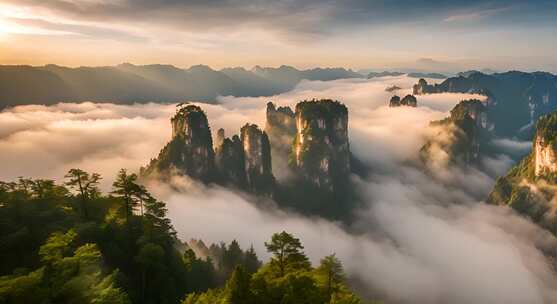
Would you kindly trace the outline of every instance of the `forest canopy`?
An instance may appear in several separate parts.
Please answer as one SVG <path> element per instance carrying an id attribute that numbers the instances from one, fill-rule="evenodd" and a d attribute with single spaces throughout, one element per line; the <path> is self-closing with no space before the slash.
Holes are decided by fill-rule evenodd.
<path id="1" fill-rule="evenodd" d="M 155 198 L 138 180 L 138 176 L 123 169 L 118 172 L 111 193 L 102 193 L 98 186 L 101 176 L 78 169 L 70 169 L 63 184 L 59 184 L 52 180 L 20 178 L 16 181 L 0 183 L 0 303 L 361 303 L 360 299 L 349 290 L 341 263 L 334 254 L 326 257 L 314 269 L 305 254 L 300 240 L 287 232 L 275 233 L 265 245 L 272 257 L 266 265 L 260 261 L 253 248 L 243 250 L 237 242 L 213 244 L 209 247 L 207 256 L 197 256 L 193 249 L 179 240 L 170 220 L 166 217 L 167 209 L 165 203 Z"/>

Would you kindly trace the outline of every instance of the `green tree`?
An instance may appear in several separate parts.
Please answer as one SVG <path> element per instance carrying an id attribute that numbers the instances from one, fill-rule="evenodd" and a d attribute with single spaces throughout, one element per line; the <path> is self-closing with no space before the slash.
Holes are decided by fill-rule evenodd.
<path id="1" fill-rule="evenodd" d="M 238 243 L 235 239 L 230 244 L 225 250 L 222 257 L 223 271 L 227 278 L 234 270 L 237 266 L 242 264 L 243 256 L 243 252 Z"/>
<path id="2" fill-rule="evenodd" d="M 123 204 L 119 211 L 124 214 L 126 221 L 126 225 L 130 226 L 129 225 L 129 221 L 131 216 L 132 216 L 138 205 L 138 200 L 137 196 L 139 188 L 138 184 L 136 183 L 137 179 L 137 174 L 128 174 L 126 169 L 122 169 L 118 172 L 116 180 L 113 183 L 113 189 L 112 194 L 116 195 L 122 199 Z"/>
<path id="3" fill-rule="evenodd" d="M 258 258 L 256 253 L 252 245 L 245 253 L 244 257 L 243 266 L 248 273 L 252 274 L 256 272 L 261 266 L 261 262 Z"/>
<path id="4" fill-rule="evenodd" d="M 143 303 L 145 301 L 145 297 L 146 291 L 148 287 L 149 282 L 148 278 L 149 274 L 161 271 L 164 267 L 164 257 L 165 253 L 164 248 L 156 244 L 152 243 L 147 243 L 142 246 L 139 252 L 135 258 L 135 261 L 139 264 L 141 271 L 141 299 Z"/>
<path id="5" fill-rule="evenodd" d="M 77 233 L 71 229 L 64 233 L 53 233 L 39 249 L 42 267 L 30 273 L 26 270 L 16 271 L 13 275 L 0 277 L 0 303 L 91 303 L 106 304 L 110 303 L 121 304 L 128 304 L 129 300 L 126 293 L 120 289 L 115 287 L 114 279 L 114 273 L 103 277 L 103 264 L 102 255 L 96 244 L 86 243 L 73 250 Z"/>
<path id="6" fill-rule="evenodd" d="M 204 260 L 197 258 L 193 250 L 189 249 L 184 252 L 183 256 L 183 260 L 185 265 L 187 269 L 187 275 L 188 291 L 190 292 L 203 291 L 216 286 L 215 270 L 211 259 Z"/>
<path id="7" fill-rule="evenodd" d="M 277 276 L 282 277 L 290 271 L 299 270 L 309 270 L 311 266 L 307 257 L 303 251 L 303 247 L 299 239 L 284 231 L 282 232 L 273 234 L 269 243 L 265 243 L 268 252 L 272 253 L 273 255 L 270 262 L 272 268 L 276 269 Z"/>
<path id="8" fill-rule="evenodd" d="M 32 180 L 27 178 L 19 177 L 16 186 L 18 191 L 22 193 L 26 196 L 30 196 L 31 192 L 32 182 Z"/>
<path id="9" fill-rule="evenodd" d="M 319 280 L 325 291 L 327 302 L 330 302 L 333 294 L 337 293 L 344 282 L 345 282 L 346 278 L 342 265 L 340 261 L 334 253 L 321 259 L 319 267 L 315 271 L 319 279 Z"/>
<path id="10" fill-rule="evenodd" d="M 279 295 L 280 302 L 276 303 L 287 304 L 321 304 L 325 302 L 324 297 L 317 286 L 314 278 L 307 272 L 298 272 L 289 274 L 283 278 L 277 280 L 273 289 L 278 290 L 278 292 L 272 292 L 272 294 Z"/>
<path id="11" fill-rule="evenodd" d="M 53 192 L 55 188 L 55 184 L 53 180 L 40 179 L 36 179 L 31 181 L 31 189 L 36 198 L 42 199 L 46 198 L 49 194 L 53 193 Z"/>
<path id="12" fill-rule="evenodd" d="M 165 203 L 154 198 L 143 188 L 143 194 L 144 199 L 142 201 L 144 202 L 145 210 L 144 216 L 147 223 L 150 225 L 147 229 L 154 230 L 160 235 L 164 235 L 168 236 L 172 238 L 172 241 L 176 236 L 176 232 L 173 227 L 171 223 L 170 219 L 166 218 L 167 210 Z"/>
<path id="13" fill-rule="evenodd" d="M 56 232 L 51 235 L 47 240 L 45 244 L 40 247 L 39 252 L 39 256 L 41 257 L 41 261 L 46 264 L 53 264 L 61 259 L 71 252 L 71 245 L 77 235 L 74 229 L 69 229 L 66 233 Z"/>
<path id="14" fill-rule="evenodd" d="M 81 208 L 84 218 L 88 218 L 89 214 L 88 213 L 87 204 L 89 200 L 97 196 L 99 193 L 98 185 L 101 178 L 99 174 L 95 173 L 91 174 L 80 169 L 74 168 L 69 170 L 65 177 L 67 181 L 65 185 L 78 192 L 80 199 L 81 204 Z"/>
<path id="15" fill-rule="evenodd" d="M 229 304 L 248 304 L 252 302 L 252 297 L 250 289 L 250 274 L 244 270 L 242 266 L 238 265 L 232 273 L 231 276 L 227 282 L 224 291 L 224 303 Z"/>

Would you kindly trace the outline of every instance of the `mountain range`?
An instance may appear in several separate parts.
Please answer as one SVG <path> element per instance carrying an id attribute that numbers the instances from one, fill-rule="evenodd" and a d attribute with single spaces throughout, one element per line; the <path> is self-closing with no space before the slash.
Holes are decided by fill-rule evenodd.
<path id="1" fill-rule="evenodd" d="M 516 137 L 529 140 L 533 135 L 533 127 L 538 118 L 553 111 L 557 108 L 557 76 L 546 72 L 539 72 L 529 73 L 517 71 L 510 71 L 504 73 L 486 74 L 479 72 L 464 73 L 457 77 L 451 77 L 439 84 L 430 85 L 425 79 L 420 79 L 414 87 L 414 95 L 449 92 L 466 93 L 477 93 L 487 97 L 488 118 L 494 125 L 494 131 L 496 135 L 506 137 Z"/>
<path id="2" fill-rule="evenodd" d="M 126 63 L 115 66 L 70 68 L 54 65 L 36 67 L 30 66 L 0 66 L 0 109 L 12 106 L 28 104 L 52 104 L 63 101 L 83 101 L 108 102 L 128 104 L 138 102 L 158 102 L 169 103 L 190 100 L 215 103 L 218 96 L 269 96 L 289 91 L 304 79 L 325 81 L 348 78 L 359 78 L 364 76 L 351 70 L 342 68 L 318 68 L 307 70 L 301 70 L 285 65 L 275 68 L 257 66 L 250 70 L 242 68 L 226 68 L 216 71 L 205 65 L 198 65 L 183 69 L 170 65 L 136 65 Z"/>

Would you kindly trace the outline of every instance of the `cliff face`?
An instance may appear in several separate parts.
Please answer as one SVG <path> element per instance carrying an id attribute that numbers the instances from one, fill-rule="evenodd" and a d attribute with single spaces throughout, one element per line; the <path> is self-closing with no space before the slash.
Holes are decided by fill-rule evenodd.
<path id="1" fill-rule="evenodd" d="M 400 105 L 400 97 L 396 95 L 392 96 L 389 102 L 389 107 L 399 107 Z"/>
<path id="2" fill-rule="evenodd" d="M 247 187 L 246 174 L 244 167 L 245 158 L 244 154 L 243 145 L 239 137 L 235 135 L 231 138 L 225 138 L 224 129 L 218 129 L 215 152 L 215 160 L 216 166 L 221 176 L 222 180 L 235 185 L 243 189 Z"/>
<path id="3" fill-rule="evenodd" d="M 295 113 L 288 107 L 280 107 L 276 108 L 272 102 L 267 103 L 266 118 L 266 123 L 265 130 L 274 149 L 275 148 L 284 150 L 288 153 L 296 132 Z"/>
<path id="4" fill-rule="evenodd" d="M 554 114 L 542 117 L 537 123 L 533 149 L 534 172 L 536 176 L 543 176 L 557 172 L 557 118 L 557 114 Z"/>
<path id="5" fill-rule="evenodd" d="M 151 160 L 150 164 L 140 172 L 142 176 L 168 177 L 174 174 L 182 174 L 207 183 L 212 182 L 235 186 L 241 189 L 260 194 L 272 194 L 274 186 L 274 179 L 271 164 L 271 156 L 269 140 L 265 132 L 261 131 L 256 125 L 247 124 L 242 128 L 240 137 L 235 135 L 231 138 L 227 138 L 223 129 L 217 130 L 214 151 L 209 125 L 205 114 L 198 106 L 189 105 L 178 108 L 175 116 L 171 118 L 172 130 L 172 139 L 161 151 L 156 159 Z"/>
<path id="6" fill-rule="evenodd" d="M 271 153 L 269 140 L 265 132 L 260 129 L 257 125 L 247 124 L 241 128 L 241 139 L 244 155 L 244 168 L 246 176 L 247 185 L 250 190 L 256 192 L 271 192 L 274 185 L 274 178 L 272 173 L 271 160 Z"/>
<path id="7" fill-rule="evenodd" d="M 514 71 L 487 75 L 480 72 L 474 72 L 456 77 L 449 78 L 439 84 L 431 85 L 421 78 L 414 87 L 414 95 L 449 92 L 462 93 L 478 93 L 486 96 L 489 110 L 489 120 L 495 124 L 495 134 L 512 138 L 518 135 L 522 138 L 529 139 L 533 137 L 533 127 L 538 118 L 557 109 L 557 76 L 547 73 L 540 72 L 528 73 Z"/>
<path id="8" fill-rule="evenodd" d="M 557 171 L 557 158 L 556 154 L 555 147 L 547 143 L 540 136 L 536 136 L 533 149 L 534 153 L 535 167 L 535 175 L 538 176 L 542 175 L 545 173 L 553 173 Z"/>
<path id="9" fill-rule="evenodd" d="M 337 101 L 327 100 L 304 101 L 297 104 L 295 116 L 296 120 L 296 134 L 292 151 L 292 164 L 299 173 L 308 181 L 318 188 L 330 191 L 334 191 L 335 185 L 348 178 L 350 171 L 350 153 L 348 135 L 348 112 L 346 107 Z"/>
<path id="10" fill-rule="evenodd" d="M 427 162 L 432 160 L 436 157 L 436 151 L 442 150 L 447 157 L 448 164 L 466 165 L 477 164 L 482 153 L 487 152 L 487 144 L 489 140 L 491 126 L 488 121 L 487 116 L 487 110 L 484 104 L 478 100 L 465 100 L 456 105 L 451 111 L 450 117 L 440 121 L 433 122 L 432 126 L 440 128 L 438 134 L 430 139 L 422 148 L 420 152 L 422 159 Z"/>
<path id="11" fill-rule="evenodd" d="M 510 170 L 507 175 L 498 179 L 494 188 L 486 201 L 491 204 L 506 205 L 511 207 L 520 213 L 531 218 L 535 222 L 557 235 L 557 218 L 554 205 L 557 193 L 557 159 L 556 155 L 557 129 L 557 112 L 543 117 L 536 123 L 536 132 L 532 151 L 517 165 Z"/>
<path id="12" fill-rule="evenodd" d="M 390 107 L 395 107 L 404 106 L 417 107 L 417 100 L 415 96 L 411 95 L 406 95 L 402 100 L 399 96 L 395 95 L 390 99 L 389 106 Z"/>
<path id="13" fill-rule="evenodd" d="M 272 161 L 272 166 L 278 179 L 284 179 L 288 177 L 290 171 L 288 165 L 288 160 L 291 150 L 292 145 L 296 132 L 295 115 L 291 108 L 287 106 L 278 108 L 271 102 L 267 103 L 265 132 L 267 133 L 271 145 Z"/>
<path id="14" fill-rule="evenodd" d="M 415 96 L 411 95 L 406 95 L 400 102 L 401 105 L 404 106 L 417 107 L 417 100 Z"/>
<path id="15" fill-rule="evenodd" d="M 152 160 L 146 168 L 142 168 L 141 175 L 159 174 L 166 174 L 172 171 L 179 174 L 184 174 L 205 182 L 209 182 L 215 180 L 214 163 L 214 154 L 211 133 L 206 115 L 200 107 L 193 105 L 187 105 L 178 108 L 175 115 L 171 118 L 172 130 L 172 139 L 161 151 L 158 158 Z"/>
<path id="16" fill-rule="evenodd" d="M 365 166 L 352 156 L 349 149 L 348 128 L 348 109 L 338 101 L 326 100 L 314 100 L 297 103 L 295 114 L 289 107 L 275 107 L 273 103 L 268 103 L 266 128 L 272 135 L 273 143 L 266 132 L 253 124 L 245 124 L 240 130 L 240 135 L 226 136 L 224 129 L 219 129 L 215 134 L 214 148 L 207 116 L 198 106 L 192 105 L 178 106 L 176 113 L 171 119 L 172 129 L 172 139 L 148 165 L 140 170 L 141 177 L 167 180 L 174 175 L 185 175 L 205 183 L 213 183 L 232 187 L 262 196 L 271 196 L 279 205 L 312 215 L 319 215 L 337 219 L 349 218 L 354 207 L 358 206 L 360 201 L 350 182 L 351 169 L 356 174 L 364 174 Z M 289 174 L 278 184 L 273 173 L 273 160 L 275 151 L 279 151 L 279 157 Z"/>

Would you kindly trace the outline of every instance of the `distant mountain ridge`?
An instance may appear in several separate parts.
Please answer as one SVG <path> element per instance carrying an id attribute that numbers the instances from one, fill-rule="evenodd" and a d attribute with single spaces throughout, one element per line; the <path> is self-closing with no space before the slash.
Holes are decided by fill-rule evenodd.
<path id="1" fill-rule="evenodd" d="M 440 79 L 444 79 L 448 78 L 446 75 L 438 73 L 420 72 L 408 72 L 408 73 L 397 71 L 383 71 L 381 72 L 371 72 L 367 74 L 367 78 L 369 79 L 373 78 L 388 77 L 394 77 L 399 76 L 406 75 L 411 78 L 423 78 Z"/>
<path id="2" fill-rule="evenodd" d="M 537 72 L 529 73 L 517 71 L 511 71 L 503 73 L 487 74 L 474 71 L 470 73 L 464 73 L 457 77 L 449 78 L 439 84 L 432 85 L 422 78 L 414 87 L 414 95 L 449 92 L 456 93 L 475 93 L 487 96 L 488 119 L 495 124 L 495 133 L 500 136 L 509 137 L 531 138 L 534 124 L 538 118 L 557 109 L 557 76 L 546 72 Z"/>
<path id="3" fill-rule="evenodd" d="M 187 100 L 193 100 L 210 103 L 216 102 L 216 97 L 229 95 L 241 97 L 271 96 L 289 91 L 304 79 L 326 81 L 349 78 L 363 78 L 362 75 L 351 70 L 342 68 L 320 68 L 301 70 L 285 65 L 275 68 L 255 66 L 251 71 L 240 67 L 216 70 L 204 65 L 196 65 L 186 69 L 182 69 L 171 65 L 154 64 L 150 65 L 136 65 L 126 63 L 115 66 L 70 68 L 56 65 L 35 66 L 0 66 L 0 109 L 12 106 L 30 104 L 52 104 L 63 101 L 71 102 L 89 101 L 123 103 L 121 104 L 152 102 L 177 102 Z"/>

